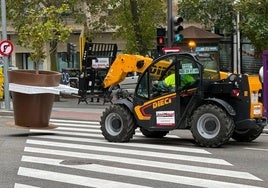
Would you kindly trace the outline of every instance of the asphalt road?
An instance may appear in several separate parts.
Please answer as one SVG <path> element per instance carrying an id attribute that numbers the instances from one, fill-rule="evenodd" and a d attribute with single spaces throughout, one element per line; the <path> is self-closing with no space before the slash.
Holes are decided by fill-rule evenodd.
<path id="1" fill-rule="evenodd" d="M 69 119 L 51 119 L 51 123 L 57 127 L 55 129 L 41 130 L 23 129 L 12 126 L 13 118 L 3 115 L 0 119 L 0 165 L 1 169 L 0 186 L 6 188 L 13 187 L 17 188 L 40 187 L 52 188 L 81 187 L 161 187 L 167 188 L 212 187 L 244 187 L 268 187 L 267 173 L 268 153 L 268 134 L 264 133 L 256 141 L 249 143 L 239 143 L 232 140 L 221 148 L 204 148 L 196 146 L 189 131 L 176 131 L 162 139 L 145 139 L 138 130 L 132 141 L 128 143 L 111 143 L 104 140 L 100 132 L 98 121 L 73 121 Z"/>

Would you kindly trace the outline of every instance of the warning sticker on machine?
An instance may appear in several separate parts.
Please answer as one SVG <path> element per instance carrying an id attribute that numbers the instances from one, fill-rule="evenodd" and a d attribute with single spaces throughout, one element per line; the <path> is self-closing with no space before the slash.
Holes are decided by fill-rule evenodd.
<path id="1" fill-rule="evenodd" d="M 175 111 L 156 111 L 156 122 L 157 126 L 175 126 Z"/>
<path id="2" fill-rule="evenodd" d="M 98 59 L 93 59 L 92 62 L 92 68 L 99 69 L 104 68 L 108 68 L 109 66 L 109 58 L 96 58 Z"/>
<path id="3" fill-rule="evenodd" d="M 259 105 L 255 105 L 257 106 L 254 106 L 253 114 L 256 115 L 261 114 L 261 106 Z"/>

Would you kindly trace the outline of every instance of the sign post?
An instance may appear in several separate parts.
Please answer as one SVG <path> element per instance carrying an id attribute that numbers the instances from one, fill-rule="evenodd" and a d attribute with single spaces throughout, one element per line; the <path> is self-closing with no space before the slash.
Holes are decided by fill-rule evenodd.
<path id="1" fill-rule="evenodd" d="M 3 56 L 4 64 L 4 90 L 5 104 L 5 108 L 6 110 L 10 110 L 10 100 L 8 78 L 7 72 L 9 68 L 8 59 L 7 55 Z M 4 40 L 4 42 L 7 38 L 6 19 L 6 4 L 5 0 L 1 0 L 1 8 L 2 26 L 2 40 Z M 3 43 L 3 49 L 0 51 L 4 52 L 5 55 L 7 52 L 11 54 L 13 50 L 13 46 L 12 44 L 12 49 L 11 51 L 10 46 L 4 47 L 5 43 Z"/>
<path id="2" fill-rule="evenodd" d="M 7 56 L 11 55 L 11 54 L 13 51 L 14 47 L 11 41 L 7 40 L 4 40 L 0 42 L 0 54 L 3 56 Z"/>

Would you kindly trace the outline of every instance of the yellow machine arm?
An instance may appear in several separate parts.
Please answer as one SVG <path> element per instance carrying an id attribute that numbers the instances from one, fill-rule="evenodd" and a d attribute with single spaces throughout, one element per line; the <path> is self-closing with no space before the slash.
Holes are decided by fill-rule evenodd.
<path id="1" fill-rule="evenodd" d="M 153 59 L 139 55 L 121 54 L 119 54 L 109 69 L 109 70 L 103 82 L 103 84 L 104 88 L 111 87 L 109 86 L 115 85 L 123 81 L 124 80 L 128 73 L 135 72 L 140 73 L 144 72 L 147 67 L 152 63 Z"/>

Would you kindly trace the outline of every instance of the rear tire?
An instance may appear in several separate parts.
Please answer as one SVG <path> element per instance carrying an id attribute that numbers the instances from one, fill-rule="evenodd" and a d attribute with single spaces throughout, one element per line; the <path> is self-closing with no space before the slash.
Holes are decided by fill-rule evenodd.
<path id="1" fill-rule="evenodd" d="M 140 130 L 144 136 L 148 137 L 149 138 L 162 138 L 168 134 L 170 132 L 168 131 L 149 131 L 143 128 L 140 128 Z"/>
<path id="2" fill-rule="evenodd" d="M 197 144 L 201 146 L 208 147 L 218 147 L 222 145 L 227 142 L 230 138 L 233 132 L 235 126 L 232 118 L 221 108 L 216 105 L 210 104 L 206 104 L 201 106 L 196 110 L 192 116 L 190 124 L 191 126 L 191 131 L 194 138 Z"/>
<path id="3" fill-rule="evenodd" d="M 135 125 L 133 115 L 129 110 L 128 108 L 122 105 L 111 105 L 110 107 L 106 108 L 101 117 L 100 126 L 101 124 L 101 130 L 103 135 L 105 139 L 111 142 L 127 142 L 132 138 L 135 133 L 136 126 Z"/>
<path id="4" fill-rule="evenodd" d="M 250 129 L 238 130 L 234 130 L 232 137 L 235 140 L 239 142 L 250 142 L 254 140 L 259 137 L 262 132 L 263 132 L 263 127 L 259 127 L 258 129 Z"/>

